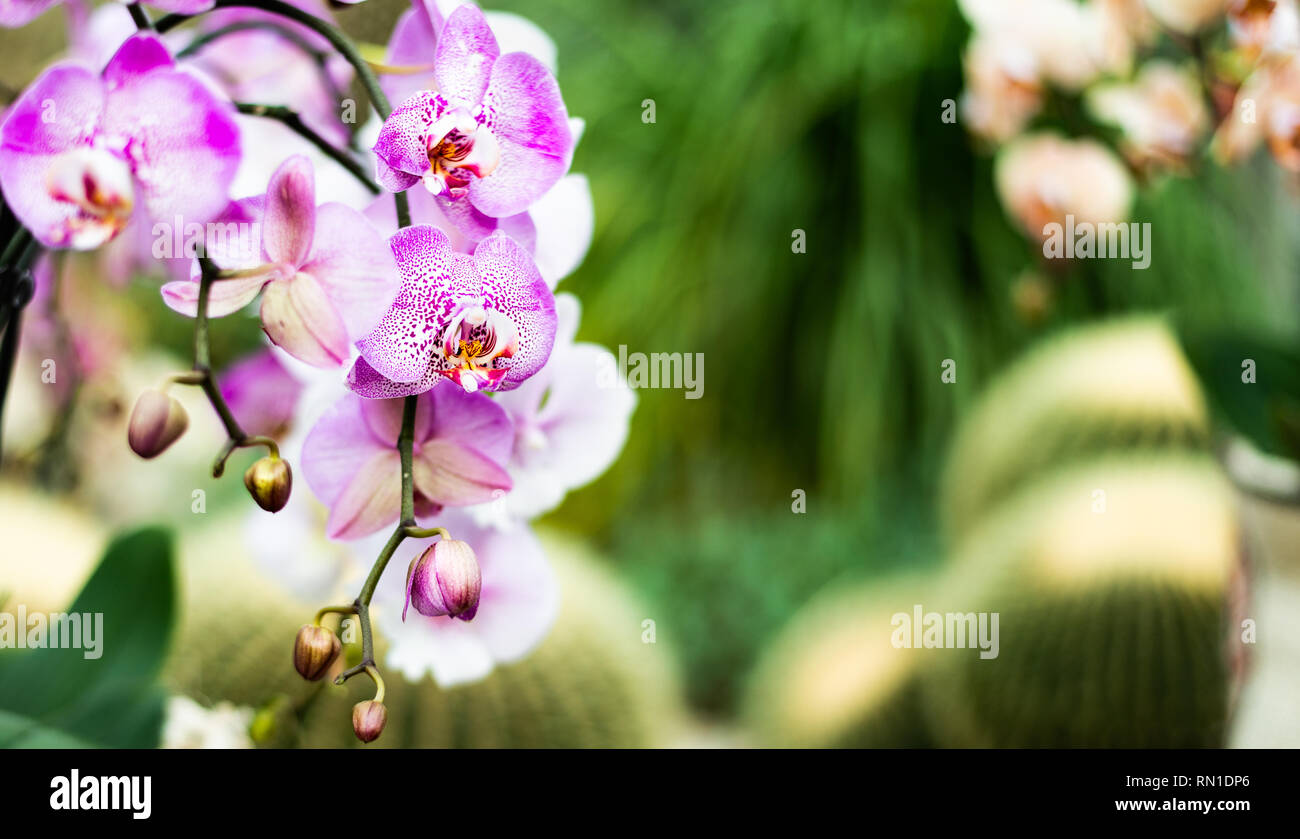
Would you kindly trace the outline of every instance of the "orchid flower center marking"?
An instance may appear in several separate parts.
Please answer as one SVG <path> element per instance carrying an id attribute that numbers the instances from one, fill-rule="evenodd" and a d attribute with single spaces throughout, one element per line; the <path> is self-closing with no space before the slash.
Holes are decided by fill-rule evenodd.
<path id="1" fill-rule="evenodd" d="M 130 166 L 125 160 L 104 149 L 83 147 L 64 153 L 54 160 L 46 174 L 46 187 L 49 195 L 57 201 L 72 204 L 76 211 L 51 232 L 51 237 L 61 245 L 82 249 L 98 247 L 117 235 L 129 222 L 134 204 L 134 188 Z"/>
<path id="2" fill-rule="evenodd" d="M 442 357 L 439 373 L 455 382 L 468 392 L 474 392 L 485 386 L 495 387 L 507 372 L 510 360 L 518 348 L 518 332 L 509 319 L 499 312 L 485 310 L 482 306 L 473 306 L 463 311 L 449 324 L 440 346 Z"/>
<path id="3" fill-rule="evenodd" d="M 498 143 L 490 131 L 482 126 L 463 108 L 458 108 L 446 114 L 434 124 L 427 141 L 429 159 L 431 168 L 424 176 L 424 185 L 434 195 L 446 193 L 456 199 L 465 195 L 472 179 L 485 177 L 493 172 L 499 164 L 500 156 Z"/>

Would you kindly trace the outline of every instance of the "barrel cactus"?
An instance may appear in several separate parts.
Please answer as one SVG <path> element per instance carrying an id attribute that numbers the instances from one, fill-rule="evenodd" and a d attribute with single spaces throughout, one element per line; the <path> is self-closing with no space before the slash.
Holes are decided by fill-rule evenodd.
<path id="1" fill-rule="evenodd" d="M 895 647 L 893 616 L 901 612 L 910 616 L 915 604 L 930 604 L 934 585 L 920 578 L 834 587 L 817 596 L 792 619 L 765 652 L 749 681 L 745 715 L 758 744 L 800 747 L 845 747 L 864 748 L 925 747 L 935 745 L 920 704 L 921 671 L 935 660 L 934 650 Z"/>
<path id="2" fill-rule="evenodd" d="M 1046 472 L 1114 451 L 1205 450 L 1208 444 L 1208 418 L 1204 395 L 1168 324 L 1152 317 L 1131 317 L 1069 331 L 1048 340 L 1014 364 L 990 386 L 954 438 L 941 491 L 941 505 L 946 531 L 954 543 L 970 531 L 991 509 Z"/>
<path id="3" fill-rule="evenodd" d="M 999 656 L 988 661 L 959 650 L 945 650 L 923 676 L 923 693 L 930 722 L 943 745 L 1001 747 L 1204 747 L 1223 745 L 1229 681 L 1224 657 L 1226 590 L 1240 560 L 1240 536 L 1229 486 L 1209 457 L 1166 454 L 1135 457 L 1130 454 L 1098 459 L 1040 480 L 996 510 L 964 543 L 944 582 L 951 602 L 961 601 L 963 610 L 999 613 Z"/>
<path id="4" fill-rule="evenodd" d="M 388 725 L 372 747 L 617 747 L 662 745 L 672 737 L 681 710 L 676 675 L 666 645 L 642 643 L 644 611 L 593 557 L 568 540 L 553 537 L 543 540 L 560 580 L 562 606 L 555 626 L 541 646 L 522 661 L 501 667 L 481 682 L 443 690 L 427 679 L 414 685 L 391 673 L 387 695 Z M 293 669 L 291 652 L 297 631 L 314 611 L 290 598 L 229 550 L 222 558 L 194 556 L 187 565 L 185 620 L 174 645 L 166 677 L 171 688 L 208 706 L 222 701 L 259 710 L 253 737 L 263 746 L 358 747 L 350 724 L 351 706 L 374 691 L 366 677 L 354 678 L 342 687 L 303 680 Z M 387 649 L 383 637 L 376 637 L 376 655 L 381 662 Z M 345 646 L 343 659 L 356 660 L 356 643 Z"/>

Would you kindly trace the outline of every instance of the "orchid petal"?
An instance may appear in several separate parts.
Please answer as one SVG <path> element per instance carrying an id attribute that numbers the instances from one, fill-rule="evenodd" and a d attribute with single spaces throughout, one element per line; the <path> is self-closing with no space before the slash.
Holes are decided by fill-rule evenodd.
<path id="1" fill-rule="evenodd" d="M 114 87 L 129 83 L 135 78 L 159 68 L 171 68 L 175 66 L 173 58 L 161 41 L 155 36 L 149 33 L 137 33 L 126 40 L 104 67 L 103 74 L 104 80 Z"/>
<path id="2" fill-rule="evenodd" d="M 448 18 L 438 38 L 434 72 L 440 92 L 448 99 L 474 105 L 482 101 L 500 51 L 495 37 L 482 12 L 475 5 L 467 4 L 456 9 Z"/>
<path id="3" fill-rule="evenodd" d="M 285 160 L 271 177 L 266 193 L 263 227 L 263 247 L 271 260 L 298 268 L 307 260 L 315 235 L 316 211 L 314 173 L 310 161 L 302 155 L 294 155 Z"/>
<path id="4" fill-rule="evenodd" d="M 238 311 L 253 301 L 266 283 L 279 275 L 272 271 L 264 275 L 222 280 L 212 283 L 207 306 L 208 317 L 222 317 Z M 200 283 L 193 280 L 172 281 L 162 286 L 161 292 L 165 304 L 174 311 L 190 317 L 196 317 Z"/>
<path id="5" fill-rule="evenodd" d="M 272 341 L 300 360 L 318 367 L 338 366 L 349 357 L 349 342 L 346 328 L 342 318 L 316 278 L 309 274 L 300 273 L 290 279 L 274 281 L 267 286 L 261 303 L 261 318 L 265 332 Z"/>
<path id="6" fill-rule="evenodd" d="M 510 489 L 512 482 L 505 469 L 489 457 L 473 449 L 445 440 L 435 439 L 424 444 L 414 459 L 413 476 L 415 487 L 423 496 L 438 503 L 453 506 L 466 506 L 490 501 L 499 494 Z"/>
<path id="7" fill-rule="evenodd" d="M 427 373 L 436 341 L 444 325 L 429 317 L 436 311 L 445 310 L 448 290 L 451 286 L 455 261 L 447 236 L 432 226 L 420 225 L 402 229 L 390 239 L 391 250 L 401 277 L 401 286 L 392 304 L 371 333 L 357 342 L 358 348 L 370 367 L 385 378 L 400 382 L 412 382 L 422 379 Z"/>
<path id="8" fill-rule="evenodd" d="M 496 300 L 496 308 L 507 313 L 518 332 L 518 345 L 500 389 L 511 389 L 541 369 L 550 355 L 554 343 L 557 323 L 553 296 L 530 256 L 516 243 L 503 234 L 497 233 L 485 239 L 476 247 L 474 257 L 485 287 Z"/>

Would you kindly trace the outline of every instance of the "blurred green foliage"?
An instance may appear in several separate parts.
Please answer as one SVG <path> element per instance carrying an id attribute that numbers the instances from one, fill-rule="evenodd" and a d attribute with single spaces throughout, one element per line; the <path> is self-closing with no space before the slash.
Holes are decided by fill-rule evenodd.
<path id="1" fill-rule="evenodd" d="M 90 628 L 81 629 L 84 648 L 45 648 L 0 653 L 0 747 L 82 748 L 92 746 L 119 748 L 150 748 L 159 742 L 166 694 L 156 682 L 170 641 L 176 601 L 172 537 L 164 528 L 146 528 L 118 536 L 109 546 L 94 573 L 66 613 L 103 616 L 97 638 L 85 634 Z M 85 658 L 88 649 L 100 651 L 98 658 Z"/>

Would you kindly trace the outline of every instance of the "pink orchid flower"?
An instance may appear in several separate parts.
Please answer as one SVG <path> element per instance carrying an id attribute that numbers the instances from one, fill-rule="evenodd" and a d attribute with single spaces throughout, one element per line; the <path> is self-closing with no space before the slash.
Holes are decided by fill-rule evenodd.
<path id="1" fill-rule="evenodd" d="M 286 160 L 272 176 L 265 196 L 236 202 L 210 227 L 205 250 L 221 268 L 244 270 L 246 276 L 220 280 L 212 285 L 208 309 L 210 316 L 223 316 L 239 310 L 262 292 L 261 313 L 263 328 L 272 341 L 298 359 L 318 367 L 338 366 L 349 358 L 353 341 L 373 329 L 393 301 L 398 287 L 398 274 L 385 239 L 360 213 L 339 203 L 316 205 L 313 168 L 305 157 L 296 155 Z M 196 260 L 190 280 L 168 283 L 161 289 L 166 304 L 175 310 L 191 317 L 196 313 L 200 273 Z"/>
<path id="2" fill-rule="evenodd" d="M 477 610 L 472 621 L 425 616 L 412 609 L 403 622 L 402 617 L 406 581 L 401 573 L 388 573 L 381 580 L 374 597 L 376 627 L 390 643 L 385 665 L 402 672 L 407 679 L 416 683 L 430 673 L 440 686 L 447 687 L 483 679 L 497 666 L 522 659 L 542 641 L 554 623 L 559 607 L 559 586 L 539 541 L 526 526 L 504 531 L 480 528 L 461 511 L 448 511 L 439 516 L 438 524 L 450 530 L 454 538 L 472 544 L 480 568 L 482 581 Z M 400 560 L 419 555 L 433 540 L 408 540 L 402 544 Z M 366 561 L 370 561 L 381 546 L 357 542 L 367 548 Z"/>
<path id="3" fill-rule="evenodd" d="M 203 223 L 211 219 L 227 202 L 227 189 L 239 164 L 239 140 L 231 109 L 194 78 L 178 70 L 164 45 L 151 34 L 136 34 L 126 41 L 99 75 L 74 62 L 60 62 L 43 73 L 8 112 L 0 129 L 0 187 L 15 214 L 42 244 L 54 248 L 94 249 L 115 237 L 142 207 L 147 218 Z"/>
<path id="4" fill-rule="evenodd" d="M 309 433 L 303 445 L 302 468 L 306 481 L 318 498 L 330 508 L 326 534 L 335 539 L 357 539 L 397 522 L 400 507 L 401 467 L 397 444 L 402 422 L 403 400 L 367 400 L 348 393 L 324 414 Z M 438 514 L 444 506 L 463 506 L 488 502 L 510 488 L 511 481 L 502 464 L 508 459 L 514 432 L 504 410 L 484 394 L 470 394 L 456 388 L 438 388 L 420 397 L 415 414 L 413 477 L 418 518 Z"/>
<path id="5" fill-rule="evenodd" d="M 515 521 L 532 519 L 559 506 L 566 494 L 595 480 L 617 459 L 625 443 L 636 402 L 635 393 L 618 378 L 616 358 L 606 349 L 595 344 L 574 342 L 581 310 L 576 296 L 561 293 L 555 297 L 559 331 L 550 360 L 540 372 L 511 392 L 500 394 L 495 401 L 505 409 L 514 426 L 515 436 L 508 467 L 514 488 L 498 502 L 473 509 L 476 520 L 505 528 Z"/>
<path id="6" fill-rule="evenodd" d="M 472 256 L 454 252 L 446 235 L 432 226 L 420 225 L 399 230 L 390 241 L 401 278 L 401 290 L 375 330 L 356 344 L 361 353 L 348 375 L 348 385 L 355 393 L 368 398 L 387 398 L 422 393 L 447 379 L 467 391 L 513 389 L 542 368 L 550 354 L 555 339 L 556 319 L 553 295 L 526 250 L 499 231 L 479 243 Z"/>
<path id="7" fill-rule="evenodd" d="M 535 57 L 523 52 L 503 54 L 480 9 L 467 4 L 453 11 L 439 33 L 433 65 L 438 89 L 421 91 L 398 106 L 385 121 L 374 149 L 378 158 L 376 179 L 387 189 L 399 193 L 421 182 L 442 201 L 466 200 L 487 217 L 500 218 L 522 212 L 551 188 L 569 168 L 574 144 L 566 110 L 553 74 Z"/>

